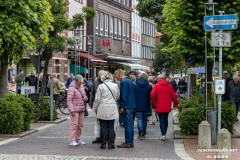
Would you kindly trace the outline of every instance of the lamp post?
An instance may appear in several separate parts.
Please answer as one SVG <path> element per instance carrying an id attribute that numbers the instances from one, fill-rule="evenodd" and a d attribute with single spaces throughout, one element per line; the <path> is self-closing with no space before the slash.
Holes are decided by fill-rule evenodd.
<path id="1" fill-rule="evenodd" d="M 88 80 L 91 80 L 92 81 L 94 77 L 92 76 L 94 76 L 93 73 L 93 64 L 94 63 L 90 62 L 90 56 L 92 52 L 91 52 L 93 48 L 93 36 L 92 35 L 88 35 L 87 37 L 88 49 L 89 58 L 88 59 L 88 69 L 90 70 L 88 74 Z"/>
<path id="2" fill-rule="evenodd" d="M 217 125 L 216 120 L 217 122 L 216 115 L 216 95 L 214 92 L 214 105 L 213 109 L 206 110 L 206 117 L 208 121 L 211 125 L 211 144 L 214 145 L 217 143 Z M 208 90 L 207 88 L 208 84 L 213 84 L 213 82 L 208 82 L 207 75 L 207 62 L 208 58 L 213 58 L 214 62 L 214 71 L 215 69 L 215 47 L 213 48 L 214 54 L 213 56 L 208 56 L 207 53 L 207 31 L 205 31 L 205 84 L 206 104 L 206 108 L 208 108 Z M 207 14 L 207 7 L 208 9 L 208 10 L 212 11 L 212 15 L 214 15 L 215 9 L 215 5 L 217 5 L 217 3 L 214 3 L 213 0 L 209 0 L 207 4 L 206 2 L 204 5 L 204 9 L 205 17 Z M 215 77 L 215 71 L 214 73 L 214 79 Z"/>

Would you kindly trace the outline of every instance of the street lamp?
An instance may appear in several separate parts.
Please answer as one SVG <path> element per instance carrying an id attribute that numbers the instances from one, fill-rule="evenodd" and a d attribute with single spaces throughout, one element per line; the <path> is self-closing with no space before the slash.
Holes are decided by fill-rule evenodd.
<path id="1" fill-rule="evenodd" d="M 211 143 L 213 145 L 215 145 L 217 140 L 216 117 L 216 95 L 214 92 L 214 107 L 215 108 L 206 110 L 206 117 L 208 121 L 211 125 L 211 138 L 212 136 Z M 214 63 L 213 67 L 215 71 L 215 67 L 215 47 L 213 48 L 214 54 L 213 56 L 208 56 L 207 53 L 207 31 L 205 31 L 205 83 L 206 103 L 206 108 L 208 108 L 208 90 L 207 88 L 209 83 L 212 84 L 214 83 L 212 82 L 208 82 L 207 75 L 207 59 L 209 58 L 213 58 L 214 62 Z M 214 0 L 208 0 L 208 3 L 204 3 L 204 8 L 205 16 L 207 15 L 206 11 L 207 7 L 211 12 L 212 10 L 212 15 L 214 15 L 215 10 L 215 5 L 217 5 L 218 4 L 212 1 Z M 215 77 L 215 72 L 214 73 L 214 79 Z"/>
<path id="2" fill-rule="evenodd" d="M 88 35 L 87 37 L 88 51 L 89 56 L 88 61 L 88 69 L 90 70 L 88 74 L 88 80 L 93 80 L 93 64 L 94 63 L 90 62 L 90 58 L 93 45 L 93 36 L 92 35 Z M 91 73 L 91 77 L 90 75 Z"/>

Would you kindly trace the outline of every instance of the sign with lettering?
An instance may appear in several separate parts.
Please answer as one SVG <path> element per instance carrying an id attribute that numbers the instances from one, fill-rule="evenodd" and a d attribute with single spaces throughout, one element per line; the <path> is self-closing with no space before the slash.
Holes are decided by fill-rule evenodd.
<path id="1" fill-rule="evenodd" d="M 112 48 L 112 42 L 113 42 L 112 38 L 101 38 L 100 41 L 101 50 L 107 50 Z"/>

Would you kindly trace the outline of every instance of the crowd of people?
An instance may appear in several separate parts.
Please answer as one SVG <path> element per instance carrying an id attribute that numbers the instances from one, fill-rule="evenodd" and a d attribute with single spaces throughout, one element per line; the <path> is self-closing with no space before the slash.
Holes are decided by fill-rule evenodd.
<path id="1" fill-rule="evenodd" d="M 69 110 L 71 114 L 70 119 L 71 119 L 70 130 L 70 145 L 75 146 L 81 144 L 85 144 L 85 142 L 81 140 L 81 134 L 84 121 L 84 106 L 83 104 L 89 101 L 89 107 L 95 111 L 96 115 L 94 126 L 94 132 L 95 140 L 91 143 L 101 143 L 100 148 L 103 149 L 115 149 L 115 139 L 117 132 L 116 130 L 118 123 L 124 127 L 125 133 L 125 142 L 116 146 L 119 148 L 134 148 L 134 120 L 137 119 L 138 137 L 139 140 L 144 140 L 147 133 L 147 128 L 148 120 L 152 121 L 154 116 L 151 112 L 153 107 L 160 121 L 161 140 L 166 140 L 166 135 L 168 127 L 168 116 L 172 109 L 177 108 L 178 102 L 176 94 L 172 86 L 162 74 L 158 75 L 155 80 L 153 76 L 143 72 L 139 74 L 135 72 L 130 72 L 126 77 L 124 70 L 118 69 L 113 75 L 108 72 L 103 70 L 99 71 L 98 76 L 94 81 L 92 85 L 89 100 L 88 99 L 84 85 L 84 78 L 80 75 L 76 75 L 75 79 L 70 84 L 67 94 L 67 102 Z M 152 115 L 152 117 L 148 116 Z"/>

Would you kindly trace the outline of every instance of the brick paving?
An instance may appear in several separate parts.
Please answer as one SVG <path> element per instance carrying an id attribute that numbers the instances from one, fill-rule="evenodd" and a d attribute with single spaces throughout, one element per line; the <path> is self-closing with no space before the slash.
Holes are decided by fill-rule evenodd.
<path id="1" fill-rule="evenodd" d="M 175 154 L 173 142 L 173 131 L 172 121 L 170 121 L 169 127 L 169 131 L 167 137 L 170 138 L 166 141 L 159 140 L 159 122 L 155 125 L 149 125 L 147 131 L 146 140 L 136 140 L 137 134 L 136 123 L 135 126 L 135 147 L 128 149 L 121 149 L 117 148 L 113 150 L 103 150 L 99 148 L 101 146 L 98 144 L 92 144 L 91 141 L 94 140 L 93 134 L 94 126 L 94 118 L 91 113 L 89 117 L 85 118 L 84 129 L 81 138 L 88 144 L 74 147 L 69 147 L 69 120 L 40 131 L 31 135 L 27 136 L 5 145 L 0 146 L 0 160 L 11 159 L 48 159 L 105 159 L 156 159 L 173 160 L 177 160 L 181 159 Z M 119 127 L 117 133 L 116 145 L 124 141 L 124 128 Z M 169 116 L 170 120 L 173 117 Z"/>

